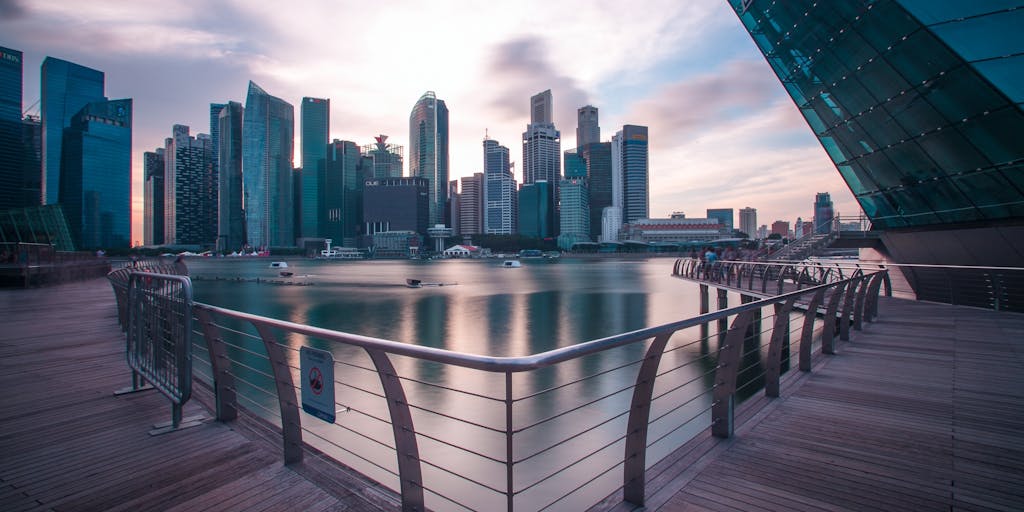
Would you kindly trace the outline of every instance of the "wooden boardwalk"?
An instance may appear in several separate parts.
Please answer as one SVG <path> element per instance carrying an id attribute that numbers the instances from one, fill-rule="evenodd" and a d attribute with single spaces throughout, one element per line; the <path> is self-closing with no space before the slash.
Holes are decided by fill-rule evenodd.
<path id="1" fill-rule="evenodd" d="M 106 279 L 96 279 L 54 287 L 22 290 L 0 290 L 0 391 L 0 510 L 7 512 L 35 510 L 76 511 L 197 511 L 201 510 L 278 511 L 398 510 L 394 497 L 343 468 L 307 453 L 304 464 L 283 466 L 279 436 L 264 436 L 241 420 L 228 424 L 208 420 L 200 426 L 154 437 L 147 434 L 154 424 L 170 420 L 170 403 L 156 391 L 117 396 L 111 392 L 130 384 L 130 373 L 125 360 L 124 337 L 118 327 L 113 293 Z M 209 413 L 194 399 L 186 405 L 185 416 Z"/>
<path id="2" fill-rule="evenodd" d="M 741 407 L 742 421 L 733 438 L 722 441 L 702 435 L 648 471 L 647 510 L 675 511 L 846 510 L 1024 510 L 1024 315 L 903 300 L 882 298 L 879 320 L 840 345 L 836 356 L 819 356 L 812 373 L 790 373 L 778 399 L 756 398 Z M 631 510 L 631 506 L 619 503 L 615 510 Z"/>

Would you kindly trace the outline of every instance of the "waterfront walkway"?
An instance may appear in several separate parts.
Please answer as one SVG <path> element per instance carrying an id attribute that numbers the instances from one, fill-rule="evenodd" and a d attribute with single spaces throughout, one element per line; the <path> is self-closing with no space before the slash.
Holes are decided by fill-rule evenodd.
<path id="1" fill-rule="evenodd" d="M 230 424 L 208 421 L 197 427 L 153 437 L 148 434 L 154 424 L 170 421 L 170 402 L 156 391 L 116 396 L 112 392 L 130 384 L 130 371 L 126 363 L 124 337 L 118 326 L 113 291 L 105 278 L 45 288 L 0 291 L 0 391 L 0 510 L 7 512 L 38 510 L 75 511 L 198 511 L 281 511 L 399 510 L 393 497 L 342 468 L 307 453 L 306 461 L 296 466 L 283 466 L 279 436 L 261 436 L 259 430 L 247 428 L 243 420 Z M 185 406 L 184 416 L 210 415 L 195 398 Z"/>
<path id="2" fill-rule="evenodd" d="M 647 510 L 1024 510 L 1024 315 L 883 298 L 878 320 L 839 345 L 836 356 L 818 356 L 812 373 L 787 373 L 779 399 L 756 398 L 740 406 L 735 437 L 722 441 L 703 434 L 648 471 Z M 40 289 L 0 290 L 0 390 L 0 510 L 254 510 L 397 510 L 394 497 L 343 468 L 307 453 L 305 463 L 283 466 L 279 437 L 263 438 L 241 420 L 227 425 L 210 420 L 194 428 L 155 437 L 147 435 L 152 425 L 170 419 L 169 402 L 156 392 L 116 396 L 111 392 L 130 383 L 111 287 L 102 279 Z M 186 407 L 185 416 L 209 413 L 194 400 Z M 631 510 L 613 497 L 604 509 Z"/>

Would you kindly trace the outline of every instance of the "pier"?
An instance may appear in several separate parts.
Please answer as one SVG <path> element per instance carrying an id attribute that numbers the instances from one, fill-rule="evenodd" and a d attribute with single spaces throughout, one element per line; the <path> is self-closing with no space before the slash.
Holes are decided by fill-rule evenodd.
<path id="1" fill-rule="evenodd" d="M 1024 315 L 882 297 L 878 317 L 835 347 L 835 355 L 814 353 L 810 372 L 784 372 L 777 399 L 758 394 L 737 407 L 730 437 L 715 437 L 710 427 L 645 471 L 642 501 L 647 510 L 1012 510 L 1024 508 L 1024 380 Z M 217 421 L 212 389 L 197 385 L 194 399 L 186 404 L 184 415 L 206 417 L 200 426 L 150 437 L 152 426 L 170 419 L 168 400 L 154 391 L 115 396 L 113 391 L 131 383 L 113 292 L 107 280 L 91 280 L 42 289 L 0 290 L 0 303 L 5 319 L 0 341 L 0 381 L 5 391 L 0 407 L 0 449 L 5 463 L 0 468 L 0 509 L 18 510 L 399 510 L 402 497 L 307 446 L 300 462 L 284 463 L 280 430 L 244 415 L 227 422 Z M 605 488 L 608 498 L 594 506 L 594 510 L 637 510 L 636 497 L 626 502 L 618 485 Z"/>

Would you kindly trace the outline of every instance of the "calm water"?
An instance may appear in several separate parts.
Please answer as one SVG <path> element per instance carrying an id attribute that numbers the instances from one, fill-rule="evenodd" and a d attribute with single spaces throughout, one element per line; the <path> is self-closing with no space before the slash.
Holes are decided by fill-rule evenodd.
<path id="1" fill-rule="evenodd" d="M 295 258 L 287 260 L 292 277 L 281 278 L 267 259 L 194 259 L 189 261 L 196 301 L 280 319 L 363 335 L 483 355 L 520 356 L 696 316 L 700 306 L 697 285 L 671 277 L 673 258 L 654 258 L 646 260 L 595 259 L 523 260 L 521 268 L 501 268 L 501 260 L 394 261 L 318 261 Z M 635 344 L 513 377 L 515 442 L 516 476 L 516 505 L 526 510 L 543 507 L 593 478 L 592 482 L 551 509 L 574 510 L 588 507 L 621 484 L 621 469 L 596 476 L 622 462 L 623 444 L 612 441 L 623 435 L 632 386 L 645 345 Z M 485 487 L 502 490 L 505 482 L 505 441 L 505 429 L 504 376 L 392 356 L 413 410 L 422 459 L 472 478 L 472 482 L 423 465 L 429 508 L 436 510 L 504 508 L 504 497 Z M 377 376 L 363 350 L 290 336 L 283 340 L 294 348 L 309 343 L 334 352 L 337 401 L 349 409 L 331 426 L 303 414 L 303 427 L 317 434 L 304 439 L 382 483 L 397 489 L 397 479 L 376 465 L 394 468 L 393 442 Z M 714 366 L 716 325 L 711 325 L 709 340 L 701 341 L 698 329 L 675 334 L 659 369 L 669 375 L 658 378 L 651 418 L 649 464 L 708 426 L 709 389 Z M 258 343 L 231 355 L 244 363 L 234 370 L 243 374 L 238 387 L 248 406 L 275 416 L 277 405 L 264 376 L 270 372 L 254 354 L 263 353 Z M 763 355 L 757 341 L 748 350 L 747 366 L 757 370 Z M 445 285 L 409 289 L 407 278 Z M 281 286 L 264 282 L 285 279 L 311 286 Z M 559 473 L 560 468 L 589 454 L 583 463 Z"/>

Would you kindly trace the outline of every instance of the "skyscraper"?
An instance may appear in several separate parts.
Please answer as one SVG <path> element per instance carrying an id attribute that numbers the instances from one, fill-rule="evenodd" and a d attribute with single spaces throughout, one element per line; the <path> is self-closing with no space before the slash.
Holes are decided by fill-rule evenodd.
<path id="1" fill-rule="evenodd" d="M 559 184 L 561 201 L 560 216 L 560 228 L 557 240 L 559 248 L 569 251 L 575 243 L 592 241 L 590 234 L 590 218 L 589 193 L 586 177 L 568 176 Z"/>
<path id="2" fill-rule="evenodd" d="M 540 238 L 548 238 L 553 236 L 554 230 L 553 222 L 552 199 L 553 192 L 551 184 L 546 181 L 538 181 L 530 184 L 525 184 L 519 189 L 518 225 L 517 232 L 525 237 Z"/>
<path id="3" fill-rule="evenodd" d="M 22 143 L 22 119 L 23 77 L 22 55 L 20 51 L 0 47 L 0 211 L 24 206 L 24 192 L 25 182 L 23 161 L 25 156 L 25 149 Z"/>
<path id="4" fill-rule="evenodd" d="M 613 176 L 612 143 L 592 143 L 582 148 L 583 156 L 587 169 L 587 181 L 589 188 L 590 230 L 591 240 L 604 240 L 608 238 L 603 235 L 602 216 L 605 209 L 614 206 L 613 199 L 614 180 Z"/>
<path id="5" fill-rule="evenodd" d="M 174 124 L 171 137 L 166 140 L 164 155 L 164 232 L 166 244 L 208 247 L 215 245 L 218 227 L 217 206 L 218 197 L 217 193 L 218 183 L 213 173 L 212 152 L 212 141 L 209 135 L 203 134 L 193 137 L 188 126 Z"/>
<path id="6" fill-rule="evenodd" d="M 47 56 L 42 64 L 41 75 L 42 162 L 42 204 L 54 204 L 59 201 L 62 149 L 64 130 L 70 126 L 72 118 L 84 107 L 91 102 L 105 101 L 104 90 L 104 73 L 84 66 Z"/>
<path id="7" fill-rule="evenodd" d="M 804 117 L 882 239 L 885 251 L 898 262 L 977 265 L 1018 266 L 1024 259 L 1024 251 L 1016 241 L 1024 238 L 1024 147 L 1019 136 L 1024 129 L 1024 90 L 1021 85 L 1021 2 L 919 2 L 903 0 L 817 2 L 813 1 L 730 0 L 731 5 Z"/>
<path id="8" fill-rule="evenodd" d="M 219 175 L 219 152 L 220 140 L 219 119 L 221 111 L 228 105 L 217 103 L 211 103 L 209 110 L 209 132 L 212 143 L 212 151 L 213 173 L 215 177 Z"/>
<path id="9" fill-rule="evenodd" d="M 578 108 L 578 124 L 576 132 L 576 147 L 579 148 L 591 143 L 600 142 L 600 128 L 598 118 L 598 108 L 590 105 Z"/>
<path id="10" fill-rule="evenodd" d="M 410 147 L 409 176 L 426 178 L 428 182 L 429 206 L 429 225 L 443 224 L 447 199 L 447 192 L 449 155 L 448 110 L 443 100 L 438 100 L 433 91 L 426 91 L 415 104 L 410 115 Z"/>
<path id="11" fill-rule="evenodd" d="M 325 211 L 323 207 L 324 185 L 328 148 L 330 117 L 330 99 L 303 97 L 301 105 L 301 155 L 302 159 L 301 200 L 301 231 L 298 235 L 304 237 L 323 237 Z"/>
<path id="12" fill-rule="evenodd" d="M 402 231 L 415 232 L 424 237 L 428 229 L 427 218 L 429 209 L 427 187 L 429 181 L 424 178 L 369 178 L 364 181 L 365 200 L 362 215 L 365 223 L 364 230 L 366 234 L 371 236 L 377 233 Z"/>
<path id="13" fill-rule="evenodd" d="M 143 243 L 148 246 L 164 245 L 164 179 L 165 165 L 164 158 L 165 148 L 157 148 L 154 152 L 144 152 L 144 208 Z"/>
<path id="14" fill-rule="evenodd" d="M 531 97 L 531 119 L 530 124 L 553 124 L 553 103 L 551 90 L 548 89 Z"/>
<path id="15" fill-rule="evenodd" d="M 245 214 L 243 208 L 242 141 L 244 108 L 240 103 L 231 101 L 220 111 L 218 119 L 218 180 L 218 217 L 217 250 L 234 252 L 239 251 L 246 245 Z"/>
<path id="16" fill-rule="evenodd" d="M 627 223 L 649 217 L 648 127 L 644 126 L 624 125 L 622 132 L 622 144 L 623 222 Z"/>
<path id="17" fill-rule="evenodd" d="M 484 233 L 483 226 L 484 196 L 484 173 L 475 173 L 471 176 L 461 178 L 461 189 L 459 206 L 460 212 L 459 216 L 460 220 L 459 233 L 469 235 Z"/>
<path id="18" fill-rule="evenodd" d="M 559 183 L 561 179 L 561 144 L 560 133 L 553 123 L 553 101 L 550 89 L 546 90 L 531 97 L 531 121 L 523 135 L 523 184 L 528 184 L 543 181 L 553 184 Z M 557 187 L 551 197 L 552 202 L 551 208 L 554 213 L 554 219 L 557 219 L 558 192 Z"/>
<path id="19" fill-rule="evenodd" d="M 754 208 L 747 207 L 739 210 L 740 231 L 746 233 L 750 238 L 754 239 L 758 237 L 757 232 L 757 210 Z"/>
<path id="20" fill-rule="evenodd" d="M 717 219 L 729 236 L 732 236 L 734 225 L 734 212 L 732 208 L 722 208 L 720 209 L 707 209 L 706 214 L 706 218 L 711 219 Z"/>
<path id="21" fill-rule="evenodd" d="M 833 203 L 828 192 L 823 193 L 817 193 L 814 203 L 814 208 L 813 229 L 816 234 L 829 233 L 832 229 L 832 222 L 834 215 Z"/>
<path id="22" fill-rule="evenodd" d="M 293 156 L 294 110 L 292 105 L 267 93 L 255 83 L 250 80 L 243 121 L 243 167 L 244 201 L 246 217 L 247 243 L 255 248 L 268 248 L 272 246 L 295 246 L 293 215 Z"/>
<path id="23" fill-rule="evenodd" d="M 516 219 L 515 217 L 516 187 L 515 179 L 510 169 L 509 154 L 509 149 L 499 144 L 496 140 L 485 138 L 483 142 L 484 174 L 484 199 L 483 232 L 487 234 L 514 234 Z"/>
<path id="24" fill-rule="evenodd" d="M 327 156 L 322 195 L 324 212 L 323 237 L 332 239 L 337 246 L 356 247 L 357 228 L 361 222 L 361 195 L 364 176 L 364 170 L 361 166 L 362 160 L 360 149 L 354 142 L 334 139 L 328 146 Z"/>
<path id="25" fill-rule="evenodd" d="M 387 177 L 402 177 L 403 173 L 403 147 L 399 145 L 386 143 L 389 136 L 382 134 L 375 137 L 375 143 L 364 145 L 362 149 L 364 155 L 369 156 L 372 160 L 372 177 L 382 178 Z"/>
<path id="26" fill-rule="evenodd" d="M 63 163 L 60 174 L 59 200 L 68 219 L 68 226 L 76 247 L 86 249 L 118 247 L 128 248 L 131 242 L 131 181 L 132 99 L 91 102 L 73 116 L 62 142 Z"/>

